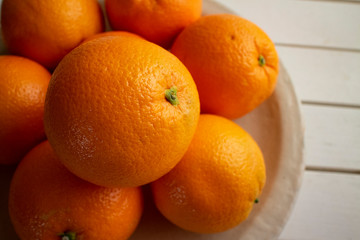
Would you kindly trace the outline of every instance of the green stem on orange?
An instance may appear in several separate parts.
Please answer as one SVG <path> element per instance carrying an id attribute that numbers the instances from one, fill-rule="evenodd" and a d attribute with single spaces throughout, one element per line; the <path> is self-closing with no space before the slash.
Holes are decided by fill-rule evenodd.
<path id="1" fill-rule="evenodd" d="M 68 231 L 64 232 L 57 235 L 61 237 L 61 240 L 76 240 L 76 233 L 71 231 Z"/>
<path id="2" fill-rule="evenodd" d="M 256 204 L 260 201 L 259 200 L 257 197 L 254 201 L 255 205 Z"/>
<path id="3" fill-rule="evenodd" d="M 169 89 L 165 90 L 165 96 L 166 100 L 170 102 L 171 104 L 175 106 L 179 104 L 179 101 L 177 95 L 177 88 L 178 87 L 174 86 Z"/>
<path id="4" fill-rule="evenodd" d="M 258 59 L 259 64 L 261 67 L 265 65 L 266 63 L 265 59 L 261 54 Z"/>

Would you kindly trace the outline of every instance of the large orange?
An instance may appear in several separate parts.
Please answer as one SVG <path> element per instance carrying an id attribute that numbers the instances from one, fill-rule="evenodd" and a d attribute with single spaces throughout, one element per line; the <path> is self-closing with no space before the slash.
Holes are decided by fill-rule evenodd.
<path id="1" fill-rule="evenodd" d="M 234 119 L 242 116 L 254 109 L 272 94 L 276 84 L 278 71 L 278 56 L 273 43 L 270 39 L 259 27 L 247 20 L 234 15 L 224 14 L 218 15 L 211 15 L 203 17 L 196 22 L 187 27 L 178 37 L 175 41 L 171 50 L 185 65 L 191 73 L 197 85 L 200 98 L 202 112 L 220 115 Z"/>
<path id="2" fill-rule="evenodd" d="M 63 163 L 74 173 L 80 177 L 93 183 L 105 186 L 139 186 L 150 182 L 162 176 L 175 166 L 185 153 L 195 131 L 199 115 L 199 100 L 196 87 L 190 74 L 183 64 L 172 54 L 160 47 L 143 39 L 124 35 L 103 37 L 90 41 L 79 46 L 66 56 L 53 73 L 45 103 L 45 131 L 50 142 Z"/>
<path id="3" fill-rule="evenodd" d="M 9 197 L 9 213 L 16 232 L 21 239 L 53 240 L 62 239 L 92 240 L 93 239 L 122 240 L 128 239 L 138 225 L 143 209 L 143 200 L 140 188 L 107 188 L 94 185 L 75 176 L 62 165 L 54 153 L 49 143 L 45 141 L 30 151 L 21 162 L 16 170 L 11 183 Z"/>
<path id="4" fill-rule="evenodd" d="M 265 183 L 265 168 L 262 154 L 258 146 L 251 136 L 240 127 L 228 119 L 213 115 L 201 115 L 194 138 L 186 154 L 177 166 L 165 176 L 152 183 L 152 188 L 155 204 L 163 215 L 172 222 L 182 228 L 190 231 L 202 233 L 211 233 L 224 231 L 237 225 L 248 217 L 254 203 L 259 196 Z"/>
<path id="5" fill-rule="evenodd" d="M 96 33 L 103 31 L 104 28 L 103 17 L 99 4 L 96 0 L 3 0 L 2 4 L 1 21 L 2 31 L 5 43 L 11 52 L 15 54 L 25 56 L 38 62 L 49 68 L 54 68 L 63 57 L 86 38 Z"/>
<path id="6" fill-rule="evenodd" d="M 186 26 L 195 21 L 201 16 L 202 6 L 202 0 L 179 0 L 175 1 L 171 0 L 105 0 L 106 9 L 110 24 L 115 30 L 124 30 L 136 33 L 148 40 L 164 47 L 170 47 L 173 40 Z"/>
<path id="7" fill-rule="evenodd" d="M 39 64 L 31 60 L 21 57 L 7 55 L 9 56 L 0 56 L 0 164 L 11 164 L 19 162 L 29 150 L 45 139 L 43 120 L 44 106 L 45 96 L 51 75 L 46 69 Z"/>

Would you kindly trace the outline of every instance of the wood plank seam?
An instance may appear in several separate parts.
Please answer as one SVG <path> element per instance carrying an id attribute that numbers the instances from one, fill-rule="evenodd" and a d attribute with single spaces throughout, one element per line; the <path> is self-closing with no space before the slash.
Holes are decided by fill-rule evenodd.
<path id="1" fill-rule="evenodd" d="M 355 52 L 360 53 L 360 49 L 349 48 L 335 47 L 319 45 L 305 45 L 293 43 L 285 43 L 275 42 L 273 43 L 277 46 L 285 47 L 300 48 L 311 49 L 328 50 L 332 51 L 351 52 Z"/>
<path id="2" fill-rule="evenodd" d="M 320 166 L 313 166 L 309 165 L 311 166 L 306 166 L 305 170 L 308 171 L 325 172 L 332 173 L 336 173 L 351 174 L 360 175 L 360 170 L 352 169 L 340 168 L 336 168 Z"/>
<path id="3" fill-rule="evenodd" d="M 352 104 L 339 103 L 331 102 L 325 102 L 315 101 L 305 100 L 301 100 L 301 104 L 308 105 L 328 106 L 331 107 L 347 108 L 351 108 L 360 109 L 360 105 Z"/>
<path id="4" fill-rule="evenodd" d="M 360 2 L 360 0 L 304 0 L 302 1 L 315 2 L 333 2 L 342 3 L 346 3 L 359 4 Z"/>

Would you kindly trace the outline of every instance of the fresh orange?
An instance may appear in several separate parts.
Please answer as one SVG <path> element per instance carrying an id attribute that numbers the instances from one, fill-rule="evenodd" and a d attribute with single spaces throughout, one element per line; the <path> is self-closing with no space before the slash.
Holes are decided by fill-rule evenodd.
<path id="1" fill-rule="evenodd" d="M 143 206 L 141 188 L 106 188 L 91 184 L 73 175 L 62 165 L 54 153 L 49 143 L 45 141 L 30 151 L 21 162 L 16 170 L 11 183 L 9 197 L 9 213 L 16 232 L 21 239 L 54 240 L 62 239 L 73 240 L 86 240 L 99 239 L 116 240 L 127 239 L 134 231 L 141 217 Z"/>
<path id="2" fill-rule="evenodd" d="M 79 44 L 86 38 L 96 33 L 103 31 L 104 27 L 103 17 L 100 6 L 96 0 L 3 0 L 2 4 L 1 21 L 2 33 L 6 44 L 10 51 L 15 54 L 24 56 L 34 60 L 51 69 L 55 67 L 60 60 L 71 50 Z"/>
<path id="3" fill-rule="evenodd" d="M 114 30 L 124 30 L 136 33 L 148 40 L 166 48 L 170 47 L 173 40 L 186 26 L 200 18 L 202 9 L 202 0 L 179 0 L 175 1 L 171 0 L 105 0 L 106 9 L 110 24 Z"/>
<path id="4" fill-rule="evenodd" d="M 107 31 L 109 32 L 104 32 L 93 35 L 87 38 L 82 42 L 85 43 L 94 39 L 101 38 L 99 37 L 116 36 L 124 36 L 124 35 L 128 36 L 142 38 L 138 35 L 130 32 L 124 31 Z"/>
<path id="5" fill-rule="evenodd" d="M 193 77 L 197 85 L 199 93 L 202 113 L 210 113 L 219 115 L 234 119 L 242 116 L 254 109 L 271 95 L 274 90 L 277 81 L 278 69 L 278 56 L 273 43 L 269 37 L 257 26 L 251 22 L 238 16 L 226 14 L 212 15 L 203 17 L 196 22 L 187 27 L 178 37 L 175 41 L 171 50 L 185 65 L 189 70 Z"/>
<path id="6" fill-rule="evenodd" d="M 174 169 L 151 185 L 156 206 L 166 218 L 181 228 L 198 233 L 213 233 L 227 230 L 237 225 L 248 217 L 254 203 L 259 196 L 265 183 L 266 173 L 262 154 L 257 144 L 247 132 L 233 122 L 223 117 L 212 115 L 201 115 L 196 132 L 187 152 L 181 161 Z"/>
<path id="7" fill-rule="evenodd" d="M 45 131 L 50 142 L 60 159 L 69 170 L 78 176 L 86 180 L 99 185 L 112 187 L 123 186 L 139 186 L 150 182 L 164 175 L 177 164 L 185 153 L 195 131 L 200 111 L 197 89 L 190 74 L 184 65 L 174 56 L 164 49 L 148 41 L 130 35 L 102 37 L 85 43 L 76 48 L 63 59 L 54 72 L 49 87 L 45 103 Z"/>
<path id="8" fill-rule="evenodd" d="M 21 57 L 7 55 L 9 56 L 0 56 L 0 164 L 13 164 L 19 162 L 29 150 L 45 139 L 43 120 L 45 96 L 51 75 L 43 66 L 31 60 Z"/>

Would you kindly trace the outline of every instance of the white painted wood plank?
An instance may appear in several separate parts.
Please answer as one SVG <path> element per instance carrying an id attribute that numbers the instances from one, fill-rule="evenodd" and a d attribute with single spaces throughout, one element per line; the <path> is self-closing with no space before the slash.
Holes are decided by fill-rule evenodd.
<path id="1" fill-rule="evenodd" d="M 220 3 L 226 6 L 242 16 L 252 21 L 262 28 L 276 43 L 280 43 L 304 45 L 333 47 L 335 48 L 360 49 L 360 4 L 345 2 L 311 1 L 267 0 L 216 0 Z"/>
<path id="2" fill-rule="evenodd" d="M 352 3 L 359 3 L 360 1 L 360 0 L 302 0 L 305 1 L 327 1 L 336 2 L 347 3 L 345 2 Z"/>
<path id="3" fill-rule="evenodd" d="M 326 173 L 306 171 L 304 175 L 304 180 L 294 209 L 287 224 L 284 229 L 279 239 L 284 240 L 340 240 L 355 240 L 360 239 L 360 230 L 359 226 L 360 220 L 360 175 L 350 174 Z"/>
<path id="4" fill-rule="evenodd" d="M 331 50 L 322 49 L 287 47 L 277 46 L 278 53 L 294 84 L 297 95 L 301 100 L 309 101 L 355 105 L 360 106 L 360 52 L 355 52 Z"/>
<path id="5" fill-rule="evenodd" d="M 306 105 L 302 104 L 302 111 L 305 124 L 305 156 L 306 166 L 326 169 L 331 167 L 331 169 L 360 171 L 360 108 L 344 108 L 324 106 Z"/>

